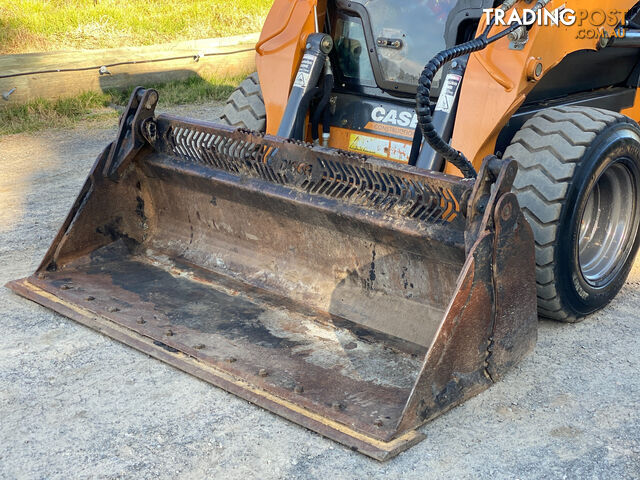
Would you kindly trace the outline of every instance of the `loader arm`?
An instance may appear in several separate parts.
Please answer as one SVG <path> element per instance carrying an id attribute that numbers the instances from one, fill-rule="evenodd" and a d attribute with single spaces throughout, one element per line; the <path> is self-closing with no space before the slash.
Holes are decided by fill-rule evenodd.
<path id="1" fill-rule="evenodd" d="M 267 133 L 274 134 L 278 131 L 282 117 L 288 101 L 290 89 L 304 53 L 307 37 L 316 31 L 316 24 L 322 29 L 326 12 L 326 0 L 275 0 L 273 5 L 266 19 L 258 42 L 256 46 L 256 64 L 260 80 L 267 116 Z"/>

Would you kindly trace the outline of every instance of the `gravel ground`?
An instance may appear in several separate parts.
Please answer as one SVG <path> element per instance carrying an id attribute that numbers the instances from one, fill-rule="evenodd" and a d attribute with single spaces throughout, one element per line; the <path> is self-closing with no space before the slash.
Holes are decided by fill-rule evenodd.
<path id="1" fill-rule="evenodd" d="M 220 478 L 457 478 L 552 478 L 601 479 L 640 478 L 640 262 L 636 263 L 626 286 L 611 306 L 576 326 L 541 321 L 537 349 L 501 383 L 422 428 L 428 439 L 388 463 L 380 464 L 209 385 L 0 288 L 0 349 L 5 352 L 0 358 L 0 478 L 8 478 Z M 115 136 L 115 120 L 68 129 L 0 137 L 0 284 L 33 272 L 63 220 L 99 151 Z M 172 113 L 211 120 L 219 114 L 219 104 L 172 108 Z"/>

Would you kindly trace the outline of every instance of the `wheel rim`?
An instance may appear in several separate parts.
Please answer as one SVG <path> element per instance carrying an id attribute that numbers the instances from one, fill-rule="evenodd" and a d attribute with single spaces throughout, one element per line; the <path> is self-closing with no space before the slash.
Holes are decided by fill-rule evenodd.
<path id="1" fill-rule="evenodd" d="M 593 287 L 600 287 L 609 283 L 623 266 L 633 246 L 634 240 L 636 208 L 634 176 L 621 158 L 608 167 L 600 176 L 590 192 L 582 214 L 579 237 L 579 262 L 582 275 L 585 281 Z"/>

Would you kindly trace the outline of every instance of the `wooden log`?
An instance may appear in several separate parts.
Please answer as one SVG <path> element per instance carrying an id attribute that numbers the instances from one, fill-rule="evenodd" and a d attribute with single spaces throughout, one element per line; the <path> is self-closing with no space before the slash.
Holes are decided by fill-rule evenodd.
<path id="1" fill-rule="evenodd" d="M 212 39 L 194 40 L 149 46 L 93 50 L 67 51 L 6 55 L 0 56 L 0 77 L 7 75 L 24 74 L 0 79 L 0 94 L 15 89 L 6 102 L 0 98 L 0 108 L 25 102 L 38 97 L 52 99 L 69 96 L 88 91 L 103 91 L 109 89 L 168 82 L 187 78 L 194 75 L 224 77 L 248 73 L 255 69 L 255 54 L 253 48 L 258 38 L 258 33 L 240 36 Z M 109 74 L 100 74 L 99 68 L 106 65 Z M 78 71 L 57 71 L 49 73 L 33 73 L 54 70 L 64 70 L 79 69 Z"/>

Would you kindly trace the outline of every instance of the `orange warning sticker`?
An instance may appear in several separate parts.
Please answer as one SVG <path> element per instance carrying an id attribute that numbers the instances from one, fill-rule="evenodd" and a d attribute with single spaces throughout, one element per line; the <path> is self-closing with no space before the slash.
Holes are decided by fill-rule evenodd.
<path id="1" fill-rule="evenodd" d="M 357 133 L 351 133 L 349 139 L 349 144 L 348 149 L 356 152 L 383 157 L 403 162 L 408 162 L 411 148 L 411 145 L 383 138 L 379 138 Z"/>

